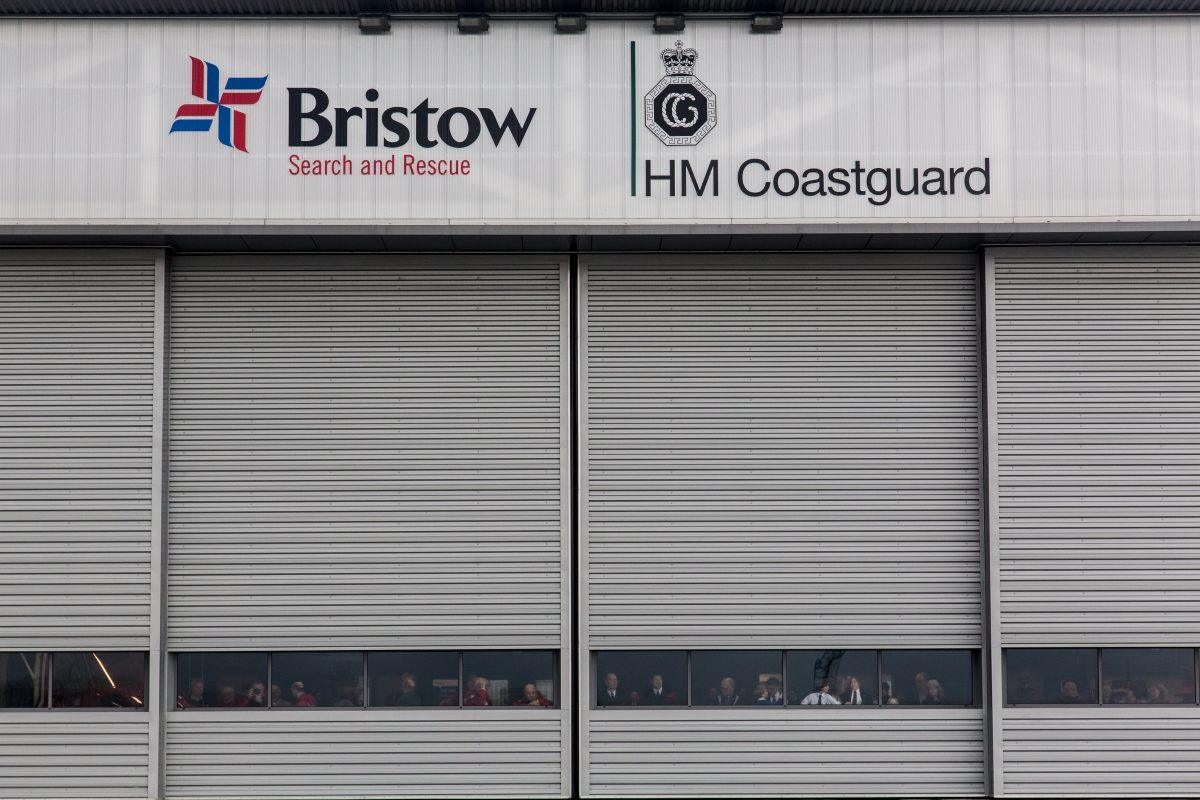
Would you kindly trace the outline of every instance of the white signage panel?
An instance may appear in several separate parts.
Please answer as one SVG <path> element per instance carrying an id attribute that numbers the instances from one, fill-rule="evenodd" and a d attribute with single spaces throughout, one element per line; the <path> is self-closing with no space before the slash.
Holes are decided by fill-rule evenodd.
<path id="1" fill-rule="evenodd" d="M 1200 216 L 1200 116 L 1200 26 L 1191 17 L 788 20 L 779 34 L 754 35 L 744 21 L 690 21 L 681 34 L 655 35 L 646 21 L 593 21 L 585 35 L 557 35 L 547 20 L 495 20 L 486 35 L 458 35 L 453 21 L 396 21 L 389 35 L 363 36 L 353 20 L 16 20 L 0 22 L 0 224 L 375 224 L 400 225 L 940 222 L 1187 220 Z"/>

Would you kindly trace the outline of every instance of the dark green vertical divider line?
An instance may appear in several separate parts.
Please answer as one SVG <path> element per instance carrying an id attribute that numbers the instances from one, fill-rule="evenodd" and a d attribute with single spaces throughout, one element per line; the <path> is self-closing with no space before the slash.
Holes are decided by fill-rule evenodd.
<path id="1" fill-rule="evenodd" d="M 635 51 L 636 45 L 634 41 L 630 41 L 630 154 L 631 158 L 630 171 L 630 196 L 635 198 L 637 185 L 636 178 L 636 126 L 637 114 L 636 91 L 636 68 Z"/>

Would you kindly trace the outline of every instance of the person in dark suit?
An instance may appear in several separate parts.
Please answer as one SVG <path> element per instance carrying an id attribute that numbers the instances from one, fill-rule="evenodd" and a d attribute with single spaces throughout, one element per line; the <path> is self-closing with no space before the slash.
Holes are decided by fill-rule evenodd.
<path id="1" fill-rule="evenodd" d="M 863 688 L 859 679 L 855 676 L 850 676 L 847 689 L 841 698 L 842 703 L 846 705 L 873 705 L 873 700 L 868 692 Z"/>
<path id="2" fill-rule="evenodd" d="M 731 677 L 725 677 L 720 681 L 719 690 L 714 701 L 715 705 L 727 706 L 731 706 L 740 704 L 740 697 L 737 693 L 735 680 Z"/>
<path id="3" fill-rule="evenodd" d="M 406 672 L 399 676 L 399 691 L 391 695 L 388 699 L 387 705 L 392 706 L 405 707 L 420 706 L 422 703 L 418 688 L 416 677 L 411 673 Z"/>
<path id="4" fill-rule="evenodd" d="M 641 696 L 640 700 L 642 705 L 660 706 L 663 705 L 676 705 L 676 696 L 666 689 L 662 674 L 653 674 L 650 679 L 650 684 L 648 688 Z"/>
<path id="5" fill-rule="evenodd" d="M 617 706 L 626 705 L 624 698 L 620 694 L 618 678 L 616 674 L 610 672 L 604 676 L 603 684 L 598 691 L 597 700 L 597 707 Z"/>

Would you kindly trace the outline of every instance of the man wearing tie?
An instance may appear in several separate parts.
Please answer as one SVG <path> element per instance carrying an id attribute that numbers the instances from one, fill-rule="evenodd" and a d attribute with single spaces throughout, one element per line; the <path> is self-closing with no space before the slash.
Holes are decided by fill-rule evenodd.
<path id="1" fill-rule="evenodd" d="M 655 706 L 662 705 L 674 705 L 674 695 L 670 694 L 666 692 L 663 678 L 661 674 L 653 674 L 650 679 L 650 686 L 644 694 L 642 698 L 642 704 Z"/>
<path id="2" fill-rule="evenodd" d="M 619 696 L 618 687 L 618 676 L 614 673 L 609 673 L 604 676 L 603 685 L 598 692 L 597 701 L 597 707 L 618 706 L 625 704 Z"/>
<path id="3" fill-rule="evenodd" d="M 801 701 L 801 705 L 841 705 L 840 701 L 829 693 L 830 685 L 828 679 L 823 679 L 820 683 L 819 688 L 808 695 Z"/>
<path id="4" fill-rule="evenodd" d="M 862 690 L 860 682 L 857 677 L 851 676 L 849 680 L 849 688 L 843 698 L 843 703 L 847 705 L 868 705 L 872 704 L 870 696 Z"/>
<path id="5" fill-rule="evenodd" d="M 719 692 L 715 700 L 715 704 L 723 706 L 739 705 L 740 697 L 736 691 L 736 682 L 730 677 L 725 677 L 720 681 L 719 688 Z"/>

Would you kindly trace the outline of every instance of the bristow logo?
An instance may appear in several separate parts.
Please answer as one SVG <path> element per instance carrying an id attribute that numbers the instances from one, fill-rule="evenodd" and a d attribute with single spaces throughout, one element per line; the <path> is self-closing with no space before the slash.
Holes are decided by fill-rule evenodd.
<path id="1" fill-rule="evenodd" d="M 206 102 L 190 103 L 179 106 L 169 133 L 182 132 L 206 132 L 210 130 L 215 116 L 218 126 L 218 138 L 222 145 L 246 152 L 246 114 L 234 107 L 252 106 L 258 103 L 268 76 L 243 78 L 231 77 L 226 79 L 224 87 L 220 88 L 220 71 L 214 64 L 191 57 L 191 91 L 194 97 Z"/>
<path id="2" fill-rule="evenodd" d="M 676 41 L 674 50 L 664 49 L 660 54 L 667 74 L 645 96 L 645 124 L 663 143 L 671 146 L 682 145 L 697 145 L 716 125 L 715 97 L 712 91 L 693 74 L 699 56 L 694 48 L 684 49 L 682 41 Z"/>

